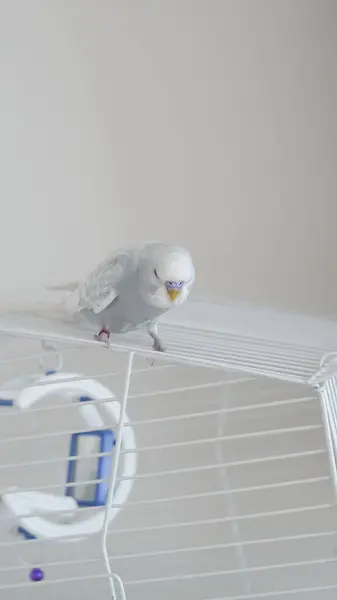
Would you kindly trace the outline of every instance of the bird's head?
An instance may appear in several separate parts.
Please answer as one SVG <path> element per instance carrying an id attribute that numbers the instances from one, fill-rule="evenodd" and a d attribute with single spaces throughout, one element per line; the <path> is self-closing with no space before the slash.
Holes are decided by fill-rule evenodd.
<path id="1" fill-rule="evenodd" d="M 163 287 L 171 303 L 175 303 L 186 288 L 192 281 L 194 277 L 194 267 L 190 255 L 183 249 L 171 250 L 173 251 L 168 250 L 155 262 L 153 272 L 157 285 Z"/>
<path id="2" fill-rule="evenodd" d="M 152 302 L 165 308 L 169 308 L 181 304 L 186 300 L 194 281 L 195 271 L 192 259 L 189 253 L 183 248 L 161 244 L 155 244 L 151 249 L 147 264 L 147 276 L 150 280 L 152 292 L 151 294 Z"/>

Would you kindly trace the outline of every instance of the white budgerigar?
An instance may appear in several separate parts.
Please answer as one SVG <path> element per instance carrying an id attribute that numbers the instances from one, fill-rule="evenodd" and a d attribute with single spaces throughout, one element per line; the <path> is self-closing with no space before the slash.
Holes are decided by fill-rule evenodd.
<path id="1" fill-rule="evenodd" d="M 112 256 L 102 263 L 81 283 L 75 286 L 66 301 L 67 310 L 74 314 L 79 313 L 97 328 L 97 339 L 108 342 L 111 333 L 122 333 L 145 327 L 153 340 L 154 350 L 163 351 L 164 347 L 158 335 L 157 319 L 163 313 L 184 303 L 190 293 L 195 277 L 195 270 L 191 256 L 184 248 L 163 243 L 148 243 L 140 247 L 116 251 Z"/>

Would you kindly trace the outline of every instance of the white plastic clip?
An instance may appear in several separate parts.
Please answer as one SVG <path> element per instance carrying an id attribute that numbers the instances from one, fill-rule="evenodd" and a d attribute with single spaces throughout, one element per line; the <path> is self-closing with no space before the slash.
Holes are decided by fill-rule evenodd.
<path id="1" fill-rule="evenodd" d="M 328 352 L 322 359 L 320 363 L 320 367 L 316 373 L 308 380 L 309 385 L 311 385 L 316 388 L 323 384 L 326 380 L 332 377 L 337 375 L 337 352 Z"/>
<path id="2" fill-rule="evenodd" d="M 41 343 L 44 353 L 39 360 L 39 364 L 44 374 L 56 373 L 62 370 L 63 366 L 63 357 L 60 351 L 56 349 L 53 345 L 46 341 L 42 339 Z M 51 357 L 55 359 L 50 366 L 49 359 Z"/>

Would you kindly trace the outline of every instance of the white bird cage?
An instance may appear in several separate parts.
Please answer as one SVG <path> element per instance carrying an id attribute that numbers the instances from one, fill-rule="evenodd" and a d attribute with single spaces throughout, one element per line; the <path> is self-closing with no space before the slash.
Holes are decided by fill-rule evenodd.
<path id="1" fill-rule="evenodd" d="M 0 471 L 1 475 L 0 600 L 23 598 L 79 599 L 156 600 L 255 600 L 335 600 L 337 588 L 336 472 L 336 381 L 333 352 L 337 347 L 337 323 L 242 309 L 212 308 L 191 304 L 185 309 L 163 321 L 162 334 L 168 346 L 167 355 L 152 354 L 147 337 L 138 332 L 116 339 L 110 352 L 78 331 L 21 315 L 0 318 L 0 332 L 7 336 L 0 346 L 1 382 L 12 390 L 0 391 L 0 398 L 14 401 L 14 406 L 1 405 Z M 51 501 L 28 501 L 27 491 L 64 496 L 70 436 L 91 429 L 83 418 L 82 402 L 70 402 L 56 391 L 36 406 L 23 403 L 22 389 L 41 387 L 42 397 L 51 380 L 48 375 L 36 384 L 41 338 L 59 346 L 63 357 L 62 373 L 72 373 L 72 383 L 84 385 L 92 379 L 107 387 L 114 395 L 91 401 L 86 408 L 120 402 L 119 420 L 102 413 L 92 428 L 113 428 L 117 441 L 112 451 L 112 469 L 108 475 L 109 491 L 105 506 L 82 506 L 74 511 L 71 503 L 58 515 Z M 73 534 L 63 539 L 24 539 L 22 529 L 31 533 L 31 519 L 35 516 L 57 528 L 78 525 L 99 514 L 101 518 L 99 529 L 86 535 Z M 44 581 L 31 582 L 28 574 L 33 566 L 44 569 Z M 8 509 L 12 498 L 19 500 L 16 518 Z M 85 477 L 86 465 L 79 472 Z"/>

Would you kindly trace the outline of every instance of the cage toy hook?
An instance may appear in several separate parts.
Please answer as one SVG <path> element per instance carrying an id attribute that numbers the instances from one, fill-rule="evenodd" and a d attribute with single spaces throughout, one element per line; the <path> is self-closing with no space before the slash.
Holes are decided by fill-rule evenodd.
<path id="1" fill-rule="evenodd" d="M 308 381 L 308 384 L 318 388 L 323 385 L 325 381 L 331 377 L 336 376 L 337 372 L 337 351 L 333 351 L 325 354 L 321 359 L 319 368 L 312 376 Z"/>
<path id="2" fill-rule="evenodd" d="M 63 366 L 63 358 L 62 353 L 49 342 L 42 340 L 41 345 L 43 350 L 43 354 L 39 357 L 39 364 L 41 368 L 45 374 L 53 374 L 62 370 Z M 49 362 L 50 357 L 55 359 Z"/>

